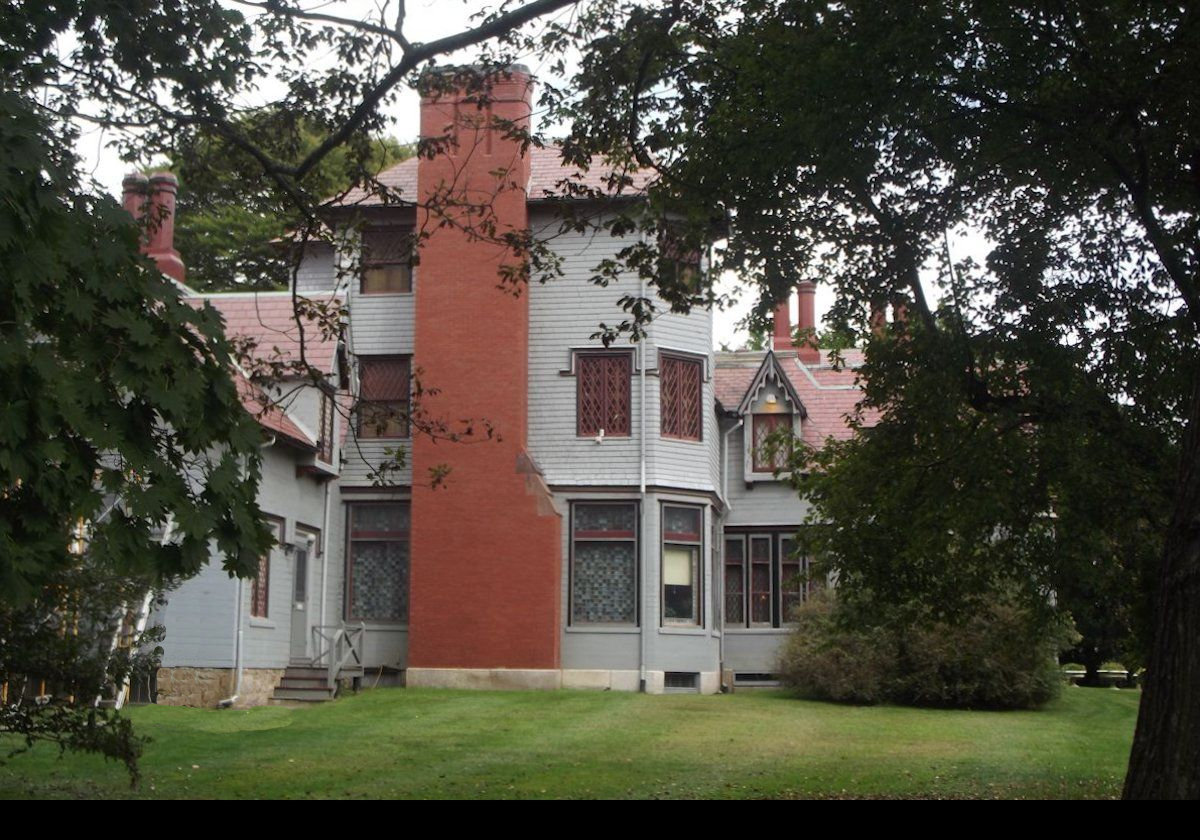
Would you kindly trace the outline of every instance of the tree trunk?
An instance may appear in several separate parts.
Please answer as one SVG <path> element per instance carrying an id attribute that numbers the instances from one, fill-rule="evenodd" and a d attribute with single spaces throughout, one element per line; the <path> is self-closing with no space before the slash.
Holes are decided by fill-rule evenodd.
<path id="1" fill-rule="evenodd" d="M 1152 645 L 1124 791 L 1126 799 L 1200 799 L 1200 376 L 1195 380 L 1184 438 L 1173 514 L 1166 538 L 1155 603 Z"/>

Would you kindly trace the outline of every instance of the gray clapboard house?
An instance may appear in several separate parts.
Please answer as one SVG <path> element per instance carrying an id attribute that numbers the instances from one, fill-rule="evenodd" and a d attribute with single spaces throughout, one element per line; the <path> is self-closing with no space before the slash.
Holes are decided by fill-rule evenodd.
<path id="1" fill-rule="evenodd" d="M 859 400 L 853 352 L 843 370 L 812 347 L 793 348 L 790 303 L 779 306 L 771 349 L 715 353 L 711 311 L 662 312 L 640 343 L 606 346 L 588 336 L 618 311 L 620 297 L 642 290 L 590 283 L 593 267 L 628 244 L 605 233 L 559 233 L 566 176 L 603 183 L 602 174 L 564 171 L 556 149 L 519 149 L 509 140 L 476 134 L 445 154 L 450 164 L 483 182 L 503 166 L 512 186 L 502 223 L 549 232 L 565 273 L 559 281 L 529 285 L 517 299 L 496 289 L 497 256 L 451 230 L 434 232 L 412 260 L 413 231 L 426 221 L 418 199 L 440 185 L 439 160 L 411 159 L 379 176 L 395 200 L 354 193 L 330 210 L 330 226 L 356 225 L 339 246 L 309 245 L 296 279 L 301 297 L 345 308 L 341 335 L 307 335 L 306 355 L 325 377 L 324 383 L 284 382 L 265 415 L 261 506 L 280 536 L 255 582 L 230 580 L 215 563 L 171 593 L 155 619 L 167 627 L 158 702 L 204 704 L 329 697 L 336 677 L 356 676 L 421 686 L 523 687 L 706 692 L 772 682 L 791 607 L 805 600 L 815 584 L 793 542 L 808 508 L 779 477 L 762 441 L 781 427 L 812 446 L 850 433 L 845 421 Z M 261 352 L 299 352 L 290 293 L 198 295 L 223 313 L 229 333 L 255 339 Z M 470 444 L 430 441 L 403 418 L 411 405 L 410 383 L 417 371 L 435 371 L 433 416 L 506 418 L 500 441 Z M 496 87 L 496 108 L 527 119 L 529 81 L 519 73 Z M 442 98 L 422 104 L 422 131 L 459 114 L 463 104 Z M 798 288 L 798 327 L 814 327 L 812 284 Z M 429 468 L 451 463 L 444 488 L 429 487 Z M 404 466 L 379 475 L 401 452 Z"/>

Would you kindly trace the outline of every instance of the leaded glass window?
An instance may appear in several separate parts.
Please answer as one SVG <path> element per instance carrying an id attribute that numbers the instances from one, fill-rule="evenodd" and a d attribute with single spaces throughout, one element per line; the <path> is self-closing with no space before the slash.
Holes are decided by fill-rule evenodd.
<path id="1" fill-rule="evenodd" d="M 698 441 L 702 439 L 702 365 L 701 360 L 662 355 L 659 362 L 661 427 L 661 436 Z"/>
<path id="2" fill-rule="evenodd" d="M 637 624 L 637 505 L 626 502 L 577 503 L 572 506 L 572 538 L 570 598 L 570 622 L 574 625 L 606 625 Z"/>
<path id="3" fill-rule="evenodd" d="M 750 625 L 755 626 L 770 626 L 772 622 L 772 538 L 765 537 L 752 537 L 750 541 L 750 584 L 749 599 Z"/>
<path id="4" fill-rule="evenodd" d="M 631 427 L 631 388 L 632 354 L 625 352 L 612 353 L 581 353 L 577 359 L 577 435 L 592 437 L 603 432 L 605 436 L 629 436 Z"/>
<path id="5" fill-rule="evenodd" d="M 820 585 L 809 579 L 809 559 L 799 552 L 794 528 L 786 532 L 742 533 L 725 533 L 724 584 L 725 625 L 727 629 L 747 628 L 777 628 L 794 621 L 794 612 Z"/>
<path id="6" fill-rule="evenodd" d="M 755 414 L 752 419 L 753 437 L 753 468 L 755 472 L 769 472 L 786 467 L 787 461 L 787 447 L 783 445 L 770 445 L 767 440 L 780 429 L 792 429 L 792 419 L 790 414 Z"/>
<path id="7" fill-rule="evenodd" d="M 729 625 L 745 625 L 745 540 L 739 537 L 725 539 L 725 574 L 724 578 L 725 622 Z"/>
<path id="8" fill-rule="evenodd" d="M 274 539 L 274 543 L 268 552 L 260 556 L 255 577 L 251 580 L 250 593 L 250 616 L 260 618 L 267 618 L 269 613 L 269 593 L 270 585 L 271 553 L 282 538 L 282 529 L 279 522 L 273 520 L 270 525 Z"/>
<path id="9" fill-rule="evenodd" d="M 358 408 L 358 433 L 360 438 L 405 438 L 409 436 L 409 418 L 410 371 L 409 358 L 405 356 L 391 357 L 359 357 L 360 384 Z"/>
<path id="10" fill-rule="evenodd" d="M 410 508 L 406 503 L 358 503 L 349 506 L 349 544 L 347 578 L 347 611 L 349 620 L 406 622 L 408 618 L 409 596 L 409 542 Z"/>
<path id="11" fill-rule="evenodd" d="M 365 294 L 408 293 L 412 292 L 412 264 L 413 236 L 409 228 L 377 228 L 363 231 L 363 270 L 360 291 Z"/>

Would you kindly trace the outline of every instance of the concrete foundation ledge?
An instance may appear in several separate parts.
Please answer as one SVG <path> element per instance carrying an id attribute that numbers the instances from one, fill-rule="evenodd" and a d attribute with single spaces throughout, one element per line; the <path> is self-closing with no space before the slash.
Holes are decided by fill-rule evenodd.
<path id="1" fill-rule="evenodd" d="M 562 673 L 562 688 L 566 689 L 597 690 L 607 690 L 633 692 L 639 691 L 639 672 L 635 670 L 608 670 L 564 669 Z"/>
<path id="2" fill-rule="evenodd" d="M 493 690 L 555 690 L 562 687 L 562 672 L 558 670 L 536 669 L 479 669 L 457 668 L 419 668 L 409 667 L 406 671 L 406 686 L 411 687 L 425 687 Z"/>

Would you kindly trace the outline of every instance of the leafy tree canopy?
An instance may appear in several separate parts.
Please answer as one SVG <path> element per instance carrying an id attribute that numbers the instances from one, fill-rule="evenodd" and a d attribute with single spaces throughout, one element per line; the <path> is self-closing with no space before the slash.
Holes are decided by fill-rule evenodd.
<path id="1" fill-rule="evenodd" d="M 180 179 L 175 241 L 178 251 L 187 255 L 188 285 L 203 291 L 288 288 L 294 261 L 285 240 L 290 228 L 303 222 L 291 200 L 269 180 L 249 176 L 258 166 L 251 156 L 210 127 L 201 127 L 183 132 L 176 142 L 169 167 Z M 314 196 L 335 197 L 352 186 L 371 180 L 381 171 L 413 154 L 413 149 L 390 137 L 366 138 L 356 134 L 354 141 L 362 146 L 340 145 L 327 154 L 305 179 L 305 189 Z M 313 151 L 330 130 L 313 124 L 312 118 L 268 108 L 244 114 L 236 121 L 240 131 L 258 147 L 281 159 L 302 158 Z"/>
<path id="2" fill-rule="evenodd" d="M 556 103 L 574 126 L 566 148 L 580 163 L 599 153 L 653 175 L 652 200 L 697 230 L 727 216 L 729 239 L 716 268 L 736 270 L 763 288 L 760 316 L 801 279 L 832 285 L 836 295 L 831 327 L 856 332 L 867 345 L 867 408 L 881 419 L 862 439 L 795 462 L 826 471 L 801 484 L 830 528 L 822 544 L 846 584 L 964 611 L 990 578 L 1008 576 L 1042 600 L 1083 573 L 1099 587 L 1117 569 L 1117 588 L 1134 591 L 1153 553 L 1149 674 L 1126 793 L 1133 796 L 1199 796 L 1200 588 L 1200 387 L 1197 346 L 1200 318 L 1200 191 L 1197 187 L 1200 14 L 1192 5 L 1129 2 L 1077 5 L 959 0 L 910 6 L 783 0 L 612 3 L 588 11 L 580 73 Z M 871 335 L 871 311 L 892 304 L 909 315 L 904 325 Z M 955 244 L 964 230 L 987 242 L 987 257 L 975 263 Z M 941 302 L 927 301 L 922 276 L 935 278 Z"/>

